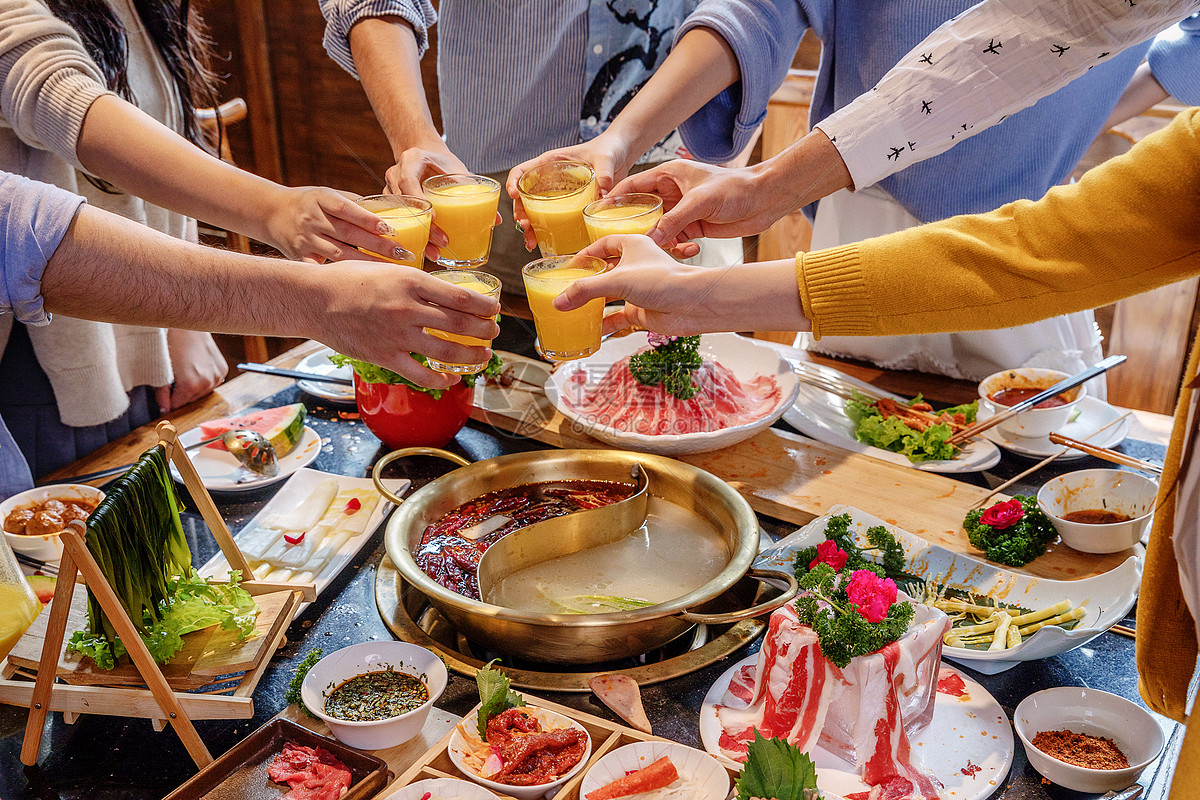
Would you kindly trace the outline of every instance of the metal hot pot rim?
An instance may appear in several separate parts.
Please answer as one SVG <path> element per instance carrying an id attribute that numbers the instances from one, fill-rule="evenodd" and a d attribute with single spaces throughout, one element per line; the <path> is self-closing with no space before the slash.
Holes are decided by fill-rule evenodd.
<path id="1" fill-rule="evenodd" d="M 387 552 L 406 581 L 427 596 L 432 605 L 470 639 L 498 652 L 550 663 L 587 664 L 627 657 L 652 650 L 679 636 L 696 623 L 727 624 L 766 614 L 791 600 L 797 589 L 794 576 L 781 571 L 750 569 L 760 544 L 757 520 L 747 501 L 724 481 L 694 466 L 661 456 L 612 450 L 551 450 L 507 455 L 472 464 L 455 454 L 432 448 L 407 448 L 390 453 L 377 463 L 372 476 L 379 491 L 399 507 L 387 523 L 385 538 Z M 674 503 L 709 521 L 723 536 L 730 556 L 726 567 L 711 581 L 692 592 L 665 603 L 630 611 L 588 615 L 529 613 L 470 599 L 438 584 L 418 567 L 413 556 L 428 525 L 463 503 L 488 492 L 524 484 L 567 479 L 627 481 L 635 461 L 649 474 L 651 495 Z M 446 459 L 462 466 L 413 492 L 406 500 L 395 496 L 382 485 L 381 474 L 387 463 L 412 455 L 430 455 Z M 750 608 L 723 614 L 699 614 L 693 610 L 724 593 L 746 574 L 782 590 L 778 596 Z"/>

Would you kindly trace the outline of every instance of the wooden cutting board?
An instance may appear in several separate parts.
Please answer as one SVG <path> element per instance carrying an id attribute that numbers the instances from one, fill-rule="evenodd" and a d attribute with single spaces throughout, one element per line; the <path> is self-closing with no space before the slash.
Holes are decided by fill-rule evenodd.
<path id="1" fill-rule="evenodd" d="M 838 504 L 851 505 L 952 551 L 983 558 L 968 542 L 961 523 L 966 513 L 990 491 L 937 474 L 900 466 L 845 451 L 787 431 L 769 428 L 750 439 L 719 451 L 678 457 L 727 481 L 747 499 L 757 512 L 801 526 Z M 558 413 L 540 388 L 549 374 L 549 365 L 520 356 L 501 352 L 516 379 L 509 387 L 477 384 L 472 418 L 507 432 L 516 433 L 561 449 L 610 448 Z M 1020 570 L 1036 576 L 1064 580 L 1087 578 L 1110 570 L 1135 553 L 1131 550 L 1105 555 L 1085 554 L 1055 543 L 1046 554 Z"/>

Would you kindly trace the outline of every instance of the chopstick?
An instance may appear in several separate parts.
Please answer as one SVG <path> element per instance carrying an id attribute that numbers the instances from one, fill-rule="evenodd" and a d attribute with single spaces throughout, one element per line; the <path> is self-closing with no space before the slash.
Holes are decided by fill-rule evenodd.
<path id="1" fill-rule="evenodd" d="M 59 571 L 58 566 L 32 557 L 19 552 L 14 552 L 16 559 L 19 563 L 30 567 L 47 575 L 56 576 Z"/>
<path id="2" fill-rule="evenodd" d="M 250 362 L 237 364 L 238 369 L 245 371 L 254 372 L 282 377 L 348 386 L 353 386 L 353 380 L 345 377 L 324 375 L 303 371 L 281 368 L 263 364 Z"/>
<path id="3" fill-rule="evenodd" d="M 1133 457 L 1108 448 L 1089 444 L 1053 432 L 1048 436 L 1051 442 L 1069 447 L 1110 462 L 1161 475 L 1162 466 Z"/>
<path id="4" fill-rule="evenodd" d="M 1111 632 L 1131 639 L 1136 638 L 1136 629 L 1119 624 L 1115 624 L 1109 629 Z"/>
<path id="5" fill-rule="evenodd" d="M 978 508 L 984 505 L 993 497 L 1020 480 L 1039 470 L 1066 453 L 1073 448 L 1065 446 L 1059 450 L 1031 467 L 999 485 L 975 504 L 971 508 Z M 1128 418 L 1133 412 L 1129 411 L 1086 436 L 1085 441 L 1092 438 Z"/>

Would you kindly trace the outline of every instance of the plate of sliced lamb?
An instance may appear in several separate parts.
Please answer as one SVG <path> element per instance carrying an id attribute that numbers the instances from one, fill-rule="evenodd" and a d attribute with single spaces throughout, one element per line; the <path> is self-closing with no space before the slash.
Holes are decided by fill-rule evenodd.
<path id="1" fill-rule="evenodd" d="M 800 385 L 789 364 L 767 345 L 735 334 L 711 334 L 700 337 L 663 337 L 642 332 L 606 341 L 593 356 L 563 364 L 548 379 L 544 388 L 553 405 L 580 430 L 604 442 L 627 449 L 666 455 L 705 452 L 724 448 L 753 436 L 776 421 L 794 401 Z"/>

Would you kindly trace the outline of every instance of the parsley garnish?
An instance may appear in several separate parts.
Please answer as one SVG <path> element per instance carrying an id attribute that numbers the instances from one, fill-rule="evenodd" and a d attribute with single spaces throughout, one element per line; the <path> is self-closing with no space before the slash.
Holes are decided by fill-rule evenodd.
<path id="1" fill-rule="evenodd" d="M 665 344 L 652 346 L 650 350 L 635 354 L 630 358 L 629 367 L 631 374 L 638 383 L 650 386 L 661 386 L 668 393 L 681 400 L 691 399 L 698 390 L 692 379 L 692 373 L 701 367 L 702 360 L 698 352 L 700 336 L 674 338 Z"/>
<path id="2" fill-rule="evenodd" d="M 912 603 L 900 601 L 891 603 L 885 618 L 878 622 L 870 622 L 853 606 L 846 592 L 848 569 L 837 573 L 828 564 L 818 564 L 799 580 L 800 588 L 805 594 L 795 602 L 799 620 L 817 633 L 823 655 L 839 668 L 844 668 L 853 657 L 873 653 L 903 636 L 913 618 L 915 610 Z"/>
<path id="3" fill-rule="evenodd" d="M 308 653 L 305 657 L 297 666 L 285 694 L 285 700 L 289 703 L 297 703 L 308 716 L 315 716 L 302 701 L 301 688 L 308 671 L 322 658 L 323 649 L 318 647 Z"/>
<path id="4" fill-rule="evenodd" d="M 825 531 L 825 539 L 834 541 L 840 549 L 847 553 L 846 570 L 867 569 L 882 577 L 907 580 L 911 578 L 905 571 L 906 563 L 903 547 L 895 537 L 882 526 L 873 526 L 866 531 L 866 537 L 871 547 L 859 547 L 850 531 L 852 521 L 850 514 L 841 514 L 829 519 Z M 809 564 L 817 557 L 817 546 L 812 546 L 797 553 L 795 564 L 796 577 L 803 577 L 809 570 Z M 880 553 L 878 562 L 868 559 L 867 553 Z"/>

